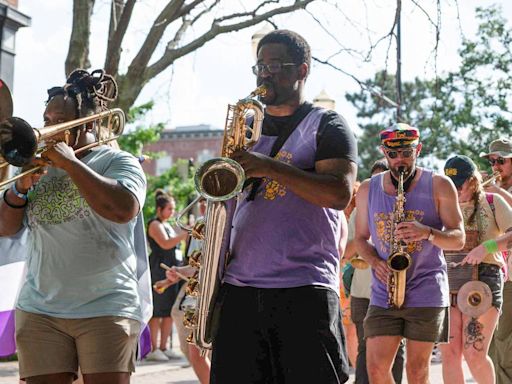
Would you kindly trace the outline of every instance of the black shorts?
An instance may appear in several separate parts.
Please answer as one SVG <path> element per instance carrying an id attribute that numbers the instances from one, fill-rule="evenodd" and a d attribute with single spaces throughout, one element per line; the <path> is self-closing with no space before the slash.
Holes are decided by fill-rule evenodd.
<path id="1" fill-rule="evenodd" d="M 221 289 L 217 303 L 221 305 L 218 330 L 214 338 L 211 371 L 211 384 L 292 383 L 309 383 L 334 384 L 343 383 L 348 380 L 348 368 L 338 295 L 333 291 L 327 288 L 309 286 L 279 289 L 263 289 L 248 287 L 240 287 L 224 284 Z"/>

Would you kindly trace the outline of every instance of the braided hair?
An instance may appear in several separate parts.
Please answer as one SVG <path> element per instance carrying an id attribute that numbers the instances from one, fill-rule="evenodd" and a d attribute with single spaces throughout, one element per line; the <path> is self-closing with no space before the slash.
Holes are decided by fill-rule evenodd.
<path id="1" fill-rule="evenodd" d="M 485 193 L 481 185 L 482 179 L 480 172 L 476 171 L 471 175 L 469 179 L 471 184 L 474 189 L 472 196 L 472 200 L 474 207 L 472 212 L 468 220 L 468 224 L 473 224 L 477 216 L 480 206 L 480 200 L 481 196 Z"/>
<path id="2" fill-rule="evenodd" d="M 102 111 L 107 109 L 107 103 L 115 100 L 118 95 L 118 87 L 116 82 L 112 76 L 108 74 L 102 69 L 95 70 L 90 73 L 83 69 L 76 69 L 68 77 L 64 86 L 60 87 L 53 87 L 48 90 L 48 95 L 47 104 L 55 97 L 61 95 L 65 98 L 73 98 L 76 102 L 76 117 L 79 118 Z"/>

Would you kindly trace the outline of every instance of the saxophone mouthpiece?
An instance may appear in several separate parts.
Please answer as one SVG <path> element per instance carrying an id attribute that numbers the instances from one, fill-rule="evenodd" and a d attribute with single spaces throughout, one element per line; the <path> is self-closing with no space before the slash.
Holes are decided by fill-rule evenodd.
<path id="1" fill-rule="evenodd" d="M 403 173 L 404 175 L 406 171 L 406 167 L 405 166 L 401 166 L 397 168 L 399 169 L 398 170 L 399 174 Z"/>

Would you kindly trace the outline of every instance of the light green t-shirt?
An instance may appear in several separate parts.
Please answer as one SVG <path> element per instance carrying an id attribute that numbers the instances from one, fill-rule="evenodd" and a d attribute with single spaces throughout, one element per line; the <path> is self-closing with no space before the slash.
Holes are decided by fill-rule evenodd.
<path id="1" fill-rule="evenodd" d="M 79 193 L 78 189 L 64 171 L 50 167 L 47 173 L 29 194 L 29 202 L 26 210 L 25 223 L 29 229 L 27 269 L 27 278 L 19 296 L 17 307 L 21 310 L 63 318 L 83 318 L 101 316 L 119 316 L 141 320 L 141 310 L 137 287 L 136 261 L 134 239 L 135 218 L 125 224 L 119 224 L 108 220 L 95 213 Z M 99 174 L 116 181 L 136 196 L 142 210 L 146 191 L 146 179 L 138 160 L 130 154 L 104 146 L 95 149 L 80 160 Z"/>

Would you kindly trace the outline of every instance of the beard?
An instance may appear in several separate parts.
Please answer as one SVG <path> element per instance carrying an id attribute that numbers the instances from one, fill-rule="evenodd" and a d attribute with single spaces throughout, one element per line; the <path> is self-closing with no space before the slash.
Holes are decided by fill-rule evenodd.
<path id="1" fill-rule="evenodd" d="M 414 172 L 415 168 L 416 168 L 414 163 L 413 165 L 409 167 L 404 165 L 400 165 L 396 167 L 390 168 L 390 172 L 394 179 L 399 180 L 400 174 L 402 171 L 403 173 L 403 180 L 406 181 Z"/>

